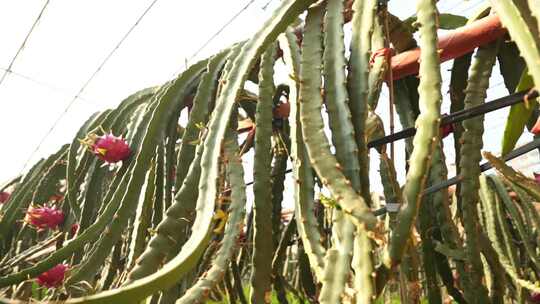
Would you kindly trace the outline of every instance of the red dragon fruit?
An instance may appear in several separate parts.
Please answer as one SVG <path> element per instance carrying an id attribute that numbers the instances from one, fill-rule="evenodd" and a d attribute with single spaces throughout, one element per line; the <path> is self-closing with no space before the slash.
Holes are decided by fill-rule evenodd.
<path id="1" fill-rule="evenodd" d="M 65 274 L 69 266 L 65 264 L 59 264 L 45 272 L 41 274 L 37 277 L 36 281 L 38 285 L 47 287 L 48 288 L 54 288 L 60 286 L 64 280 Z"/>
<path id="2" fill-rule="evenodd" d="M 125 140 L 121 137 L 117 137 L 110 133 L 96 138 L 90 145 L 91 152 L 95 154 L 99 158 L 103 160 L 108 163 L 116 163 L 124 160 L 128 158 L 131 154 L 131 150 L 129 146 Z"/>
<path id="3" fill-rule="evenodd" d="M 8 201 L 10 197 L 10 193 L 3 191 L 1 191 L 0 194 L 0 204 L 2 204 Z"/>
<path id="4" fill-rule="evenodd" d="M 531 303 L 540 303 L 540 293 L 534 292 L 533 292 L 530 297 L 529 299 Z"/>
<path id="5" fill-rule="evenodd" d="M 450 124 L 441 125 L 440 128 L 441 138 L 445 138 L 446 137 L 453 132 L 454 132 L 454 125 L 450 123 Z M 441 118 L 448 116 L 448 114 L 443 114 L 442 113 Z"/>
<path id="6" fill-rule="evenodd" d="M 441 131 L 441 138 L 444 138 L 453 132 L 454 130 L 453 124 L 445 124 L 447 125 L 443 125 L 440 127 Z"/>
<path id="7" fill-rule="evenodd" d="M 540 184 L 540 173 L 533 172 L 535 173 L 533 173 L 535 181 L 539 184 Z"/>
<path id="8" fill-rule="evenodd" d="M 531 130 L 532 133 L 536 135 L 540 134 L 540 118 L 539 116 L 535 124 Z"/>
<path id="9" fill-rule="evenodd" d="M 35 227 L 39 230 L 54 229 L 64 222 L 64 213 L 60 210 L 55 207 L 50 207 L 46 206 L 40 207 L 36 207 L 30 206 L 27 211 L 25 219 L 25 222 Z"/>

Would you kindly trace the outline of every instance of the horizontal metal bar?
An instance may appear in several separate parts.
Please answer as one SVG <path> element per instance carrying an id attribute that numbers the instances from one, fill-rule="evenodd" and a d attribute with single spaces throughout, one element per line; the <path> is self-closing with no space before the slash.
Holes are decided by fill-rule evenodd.
<path id="1" fill-rule="evenodd" d="M 538 91 L 534 90 L 524 90 L 483 104 L 475 107 L 455 112 L 441 118 L 441 126 L 455 123 L 491 112 L 505 107 L 523 102 L 525 100 L 532 99 L 538 97 Z M 368 148 L 378 147 L 395 141 L 413 136 L 416 132 L 415 128 L 411 127 L 387 136 L 373 140 L 368 143 Z"/>
<path id="2" fill-rule="evenodd" d="M 508 161 L 512 159 L 516 158 L 533 150 L 540 147 L 540 138 L 538 138 L 520 147 L 515 149 L 501 158 L 505 161 Z M 424 190 L 423 195 L 425 195 L 433 193 L 460 182 L 462 178 L 460 174 L 451 178 L 443 182 L 429 187 Z M 492 165 L 488 162 L 486 162 L 482 164 L 481 163 L 480 168 L 481 172 L 484 172 L 492 168 Z M 382 208 L 375 210 L 374 213 L 377 216 L 384 215 L 386 212 L 386 208 L 382 206 Z"/>

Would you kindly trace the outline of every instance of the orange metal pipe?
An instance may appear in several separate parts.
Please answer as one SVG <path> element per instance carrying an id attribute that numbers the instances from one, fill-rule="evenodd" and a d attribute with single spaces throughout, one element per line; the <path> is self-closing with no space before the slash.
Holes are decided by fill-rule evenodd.
<path id="1" fill-rule="evenodd" d="M 438 46 L 440 57 L 440 61 L 444 62 L 462 56 L 472 51 L 479 46 L 489 43 L 504 35 L 507 31 L 503 27 L 497 15 L 491 15 L 452 31 L 439 38 Z M 418 73 L 419 67 L 420 49 L 416 48 L 411 50 L 392 56 L 391 61 L 393 80 L 397 80 L 406 76 Z"/>
<path id="2" fill-rule="evenodd" d="M 501 37 L 507 33 L 506 29 L 502 25 L 497 15 L 490 15 L 464 26 L 449 32 L 439 38 L 438 45 L 441 63 L 464 55 L 472 51 L 479 46 L 489 43 Z M 391 56 L 392 77 L 394 81 L 409 75 L 413 75 L 418 73 L 419 69 L 420 47 Z M 289 116 L 289 105 L 285 103 L 274 110 L 274 117 L 279 118 L 284 118 Z M 388 55 L 387 49 L 374 52 L 373 56 L 383 56 Z M 352 13 L 349 9 L 345 14 L 346 21 L 350 20 Z M 301 29 L 299 28 L 296 32 L 298 38 L 301 40 Z M 251 130 L 249 125 L 242 130 L 244 131 Z"/>

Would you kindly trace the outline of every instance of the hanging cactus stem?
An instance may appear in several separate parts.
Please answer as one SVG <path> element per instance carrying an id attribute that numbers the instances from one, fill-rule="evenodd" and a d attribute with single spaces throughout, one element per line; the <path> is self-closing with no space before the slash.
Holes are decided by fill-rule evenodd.
<path id="1" fill-rule="evenodd" d="M 267 21 L 248 25 L 259 29 L 243 41 L 221 46 L 214 54 L 186 66 L 182 72 L 163 83 L 134 92 L 112 107 L 89 115 L 74 132 L 76 136 L 15 178 L 0 183 L 0 303 L 116 304 L 120 303 L 183 304 L 200 303 L 369 303 L 538 303 L 540 298 L 540 184 L 540 171 L 532 178 L 509 167 L 506 163 L 540 147 L 538 109 L 540 69 L 539 0 L 494 0 L 467 17 L 439 12 L 437 0 L 416 0 L 416 16 L 401 21 L 386 0 L 285 0 L 265 6 Z M 496 129 L 484 115 L 510 107 L 527 107 L 527 117 L 515 118 L 515 110 L 509 114 L 503 144 L 516 141 L 526 125 L 535 139 L 517 149 L 506 145 L 500 159 L 484 151 L 482 163 L 483 138 L 499 137 Z M 489 81 L 500 76 L 511 95 L 494 98 Z M 449 115 L 441 114 L 441 106 L 448 92 L 451 102 Z M 445 70 L 441 63 L 455 58 L 453 70 Z M 498 59 L 501 75 L 491 73 Z M 453 145 L 442 139 L 452 133 Z M 182 28 L 171 40 L 182 39 Z M 452 30 L 438 38 L 439 29 Z M 483 174 L 493 167 L 498 175 Z M 394 125 L 402 125 L 402 130 L 394 134 Z M 455 177 L 448 176 L 454 162 Z M 17 151 L 11 145 L 3 151 Z"/>

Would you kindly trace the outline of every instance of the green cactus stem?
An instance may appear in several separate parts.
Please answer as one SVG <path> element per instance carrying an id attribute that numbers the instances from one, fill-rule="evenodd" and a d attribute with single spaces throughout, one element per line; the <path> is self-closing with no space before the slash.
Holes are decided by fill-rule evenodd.
<path id="1" fill-rule="evenodd" d="M 303 135 L 309 157 L 313 167 L 322 181 L 323 185 L 329 189 L 337 204 L 358 226 L 365 226 L 369 230 L 375 230 L 376 220 L 363 198 L 354 191 L 349 180 L 343 175 L 342 168 L 330 151 L 330 147 L 324 133 L 324 125 L 321 115 L 322 102 L 321 89 L 321 58 L 320 35 L 323 9 L 318 6 L 308 10 L 308 18 L 306 22 L 301 60 L 299 101 L 300 105 L 300 117 Z"/>
<path id="2" fill-rule="evenodd" d="M 165 289 L 173 284 L 187 271 L 192 268 L 202 253 L 207 244 L 215 198 L 217 189 L 214 181 L 218 181 L 218 159 L 220 152 L 220 146 L 237 94 L 247 78 L 248 73 L 258 57 L 296 17 L 314 1 L 286 1 L 282 3 L 273 16 L 253 38 L 243 46 L 239 56 L 233 64 L 226 83 L 216 104 L 216 108 L 214 112 L 219 114 L 214 115 L 210 121 L 201 162 L 201 178 L 204 182 L 199 185 L 199 196 L 197 202 L 197 215 L 192 227 L 193 233 L 178 255 L 157 272 L 116 290 L 106 291 L 96 295 L 74 299 L 68 301 L 74 303 L 116 303 L 123 301 L 139 301 L 159 290 Z"/>
<path id="3" fill-rule="evenodd" d="M 384 263 L 390 267 L 399 263 L 406 247 L 406 243 L 417 215 L 418 209 L 422 199 L 422 192 L 425 185 L 426 173 L 430 164 L 433 147 L 437 140 L 440 117 L 440 104 L 442 97 L 440 92 L 441 80 L 438 53 L 436 47 L 437 41 L 436 26 L 437 12 L 434 0 L 419 0 L 417 4 L 417 12 L 420 36 L 420 45 L 422 49 L 419 75 L 421 75 L 419 89 L 419 103 L 421 112 L 416 121 L 417 131 L 413 141 L 414 148 L 410 157 L 410 165 L 404 190 L 404 204 L 399 212 L 397 225 L 392 232 L 389 249 L 385 254 Z"/>
<path id="4" fill-rule="evenodd" d="M 114 219 L 105 233 L 101 235 L 97 248 L 94 253 L 79 266 L 72 274 L 68 282 L 72 283 L 84 280 L 94 275 L 109 253 L 112 247 L 120 237 L 129 219 L 135 211 L 132 205 L 138 198 L 145 179 L 145 174 L 148 169 L 152 157 L 157 146 L 165 134 L 166 122 L 175 115 L 169 109 L 180 107 L 184 100 L 185 96 L 201 73 L 206 68 L 207 60 L 204 60 L 191 67 L 177 78 L 163 93 L 156 101 L 157 102 L 155 110 L 148 115 L 151 115 L 147 129 L 141 129 L 140 133 L 136 136 L 141 142 L 141 147 L 136 156 L 129 174 L 123 177 L 129 180 L 125 188 L 121 188 L 116 191 L 111 199 L 111 204 L 115 205 L 117 200 L 120 207 L 114 214 Z"/>
<path id="5" fill-rule="evenodd" d="M 237 239 L 243 225 L 242 221 L 245 215 L 245 203 L 246 199 L 242 161 L 238 154 L 238 146 L 236 136 L 232 136 L 235 132 L 231 130 L 226 140 L 224 157 L 227 168 L 227 173 L 230 184 L 231 192 L 231 201 L 228 212 L 228 219 L 221 242 L 221 246 L 214 256 L 211 267 L 202 275 L 192 287 L 187 290 L 181 298 L 176 301 L 177 304 L 186 303 L 201 303 L 208 294 L 208 291 L 214 287 L 223 277 L 234 251 L 238 244 Z"/>
<path id="6" fill-rule="evenodd" d="M 483 116 L 473 120 L 467 120 L 462 123 L 464 130 L 461 139 L 460 161 L 459 165 L 462 178 L 461 186 L 459 190 L 459 195 L 462 206 L 462 220 L 466 235 L 465 250 L 468 262 L 471 266 L 469 273 L 470 282 L 474 287 L 473 292 L 467 300 L 476 303 L 484 303 L 489 300 L 487 290 L 482 284 L 483 268 L 481 263 L 478 236 L 481 232 L 479 228 L 477 210 L 480 169 L 479 164 L 481 157 L 483 126 Z M 498 42 L 491 45 L 480 47 L 475 57 L 471 66 L 468 83 L 465 92 L 464 104 L 466 109 L 479 105 L 484 103 L 492 69 L 496 59 L 496 54 L 498 50 Z"/>
<path id="7" fill-rule="evenodd" d="M 314 200 L 314 195 L 313 191 L 314 185 L 312 169 L 309 163 L 308 156 L 305 147 L 301 129 L 297 84 L 295 79 L 299 79 L 300 61 L 300 51 L 296 41 L 296 37 L 290 28 L 284 34 L 280 36 L 280 42 L 284 53 L 283 57 L 291 75 L 289 82 L 290 91 L 289 96 L 290 109 L 289 120 L 291 131 L 291 156 L 293 163 L 294 192 L 295 212 L 295 219 L 297 223 L 298 232 L 302 240 L 304 250 L 308 258 L 317 280 L 321 280 L 324 264 L 324 259 L 325 249 L 322 245 L 322 237 L 319 230 L 318 221 L 315 215 Z"/>
<path id="8" fill-rule="evenodd" d="M 354 12 L 351 22 L 352 24 L 352 34 L 350 48 L 349 70 L 347 83 L 350 97 L 349 105 L 351 110 L 354 134 L 358 148 L 358 155 L 360 170 L 361 192 L 367 205 L 371 207 L 371 202 L 369 186 L 369 151 L 367 147 L 367 143 L 365 125 L 369 108 L 368 106 L 369 84 L 369 66 L 372 34 L 375 21 L 377 6 L 377 0 L 370 0 L 366 1 L 354 1 L 352 8 Z"/>
<path id="9" fill-rule="evenodd" d="M 519 270 L 515 266 L 515 265 L 507 256 L 505 252 L 504 244 L 498 235 L 497 228 L 498 222 L 495 209 L 496 209 L 495 205 L 497 204 L 497 196 L 494 197 L 492 192 L 485 177 L 481 175 L 480 180 L 481 197 L 486 214 L 487 232 L 490 239 L 502 265 L 505 271 L 513 280 L 519 286 L 523 287 L 536 292 L 540 292 L 540 287 L 530 281 L 520 278 Z"/>
<path id="10" fill-rule="evenodd" d="M 0 252 L 3 255 L 12 247 L 13 225 L 15 225 L 17 219 L 22 220 L 26 210 L 30 204 L 36 188 L 40 183 L 44 187 L 48 179 L 46 175 L 51 169 L 57 167 L 57 163 L 64 161 L 67 153 L 68 146 L 66 145 L 58 149 L 60 150 L 46 159 L 41 160 L 28 171 L 23 178 L 20 186 L 15 189 L 10 198 L 9 204 L 1 209 L 0 226 Z"/>
<path id="11" fill-rule="evenodd" d="M 522 189 L 536 200 L 540 200 L 540 186 L 533 180 L 526 177 L 509 166 L 505 164 L 505 162 L 499 158 L 495 157 L 492 153 L 485 151 L 483 155 L 504 178 L 512 182 L 522 188 Z"/>
<path id="12" fill-rule="evenodd" d="M 175 187 L 178 191 L 181 187 L 195 154 L 195 148 L 200 142 L 200 136 L 208 121 L 208 117 L 211 110 L 210 106 L 216 93 L 215 84 L 227 58 L 232 58 L 237 53 L 227 50 L 212 57 L 209 62 L 207 71 L 201 76 L 201 80 L 198 86 L 196 95 L 194 97 L 189 119 L 183 134 L 176 164 L 176 170 Z"/>
<path id="13" fill-rule="evenodd" d="M 507 212 L 510 215 L 510 219 L 516 229 L 530 260 L 536 267 L 536 269 L 540 269 L 540 261 L 538 260 L 538 256 L 535 250 L 532 246 L 530 241 L 532 237 L 531 236 L 529 231 L 526 227 L 523 220 L 522 215 L 520 211 L 512 200 L 507 191 L 504 185 L 500 179 L 495 176 L 491 176 L 490 179 L 494 185 L 496 190 L 504 205 Z"/>
<path id="14" fill-rule="evenodd" d="M 144 198 L 138 202 L 134 223 L 134 226 L 128 253 L 127 264 L 127 269 L 131 269 L 140 255 L 144 252 L 146 240 L 149 235 L 149 228 L 151 227 L 152 209 L 152 204 L 154 200 L 154 194 L 156 190 L 156 169 L 157 164 L 154 160 L 147 174 L 144 192 Z"/>
<path id="15" fill-rule="evenodd" d="M 323 71 L 325 82 L 325 91 L 326 105 L 329 116 L 329 125 L 332 132 L 332 138 L 336 151 L 336 157 L 338 161 L 344 168 L 343 173 L 350 182 L 353 189 L 359 191 L 361 186 L 360 175 L 360 170 L 358 162 L 358 148 L 354 137 L 351 116 L 348 106 L 348 98 L 345 72 L 343 68 L 345 64 L 345 53 L 343 41 L 343 2 L 339 0 L 332 0 L 327 3 L 324 24 L 324 40 L 325 47 L 323 55 Z M 354 238 L 353 234 L 355 229 L 353 223 L 342 218 L 341 211 L 336 209 L 334 211 L 335 216 L 332 235 L 333 241 L 332 247 L 338 250 L 339 254 L 335 264 L 326 264 L 324 272 L 329 273 L 326 277 L 330 279 L 323 282 L 320 297 L 321 303 L 334 303 L 340 299 L 350 272 L 351 252 L 353 248 Z M 373 270 L 361 271 L 366 265 L 370 265 L 371 255 L 370 249 L 371 245 L 368 241 L 367 256 L 363 255 L 357 258 L 352 266 L 355 271 L 355 283 L 361 282 L 363 290 L 370 291 L 371 275 Z M 367 252 L 357 248 L 356 255 L 364 254 Z M 371 299 L 371 294 L 367 292 L 367 298 Z M 361 277 L 366 273 L 368 279 Z M 359 233 L 366 233 L 362 229 Z M 367 245 L 363 241 L 361 245 Z"/>
<path id="16" fill-rule="evenodd" d="M 531 11 L 537 11 L 539 7 L 524 8 L 514 1 L 504 0 L 491 0 L 492 7 L 499 17 L 503 25 L 507 28 L 510 35 L 517 45 L 520 51 L 521 55 L 525 60 L 529 68 L 529 72 L 537 86 L 540 82 L 540 39 L 534 32 L 538 33 L 538 24 L 535 24 L 531 15 Z M 531 3 L 538 1 L 530 1 Z"/>
<path id="17" fill-rule="evenodd" d="M 271 165 L 272 158 L 271 153 L 272 119 L 273 98 L 275 89 L 273 79 L 276 48 L 272 43 L 262 56 L 259 75 L 259 100 L 257 104 L 256 119 L 254 168 L 254 204 L 253 208 L 254 216 L 254 230 L 251 283 L 250 298 L 251 303 L 268 303 L 271 291 L 271 270 L 272 254 L 274 250 L 274 245 L 272 241 L 272 204 Z"/>
<path id="18" fill-rule="evenodd" d="M 388 57 L 384 56 L 376 56 L 373 60 L 369 73 L 367 102 L 370 110 L 375 111 L 378 103 L 383 82 L 389 66 Z M 374 19 L 373 33 L 371 39 L 371 54 L 385 47 L 385 38 L 382 13 L 378 13 Z"/>

